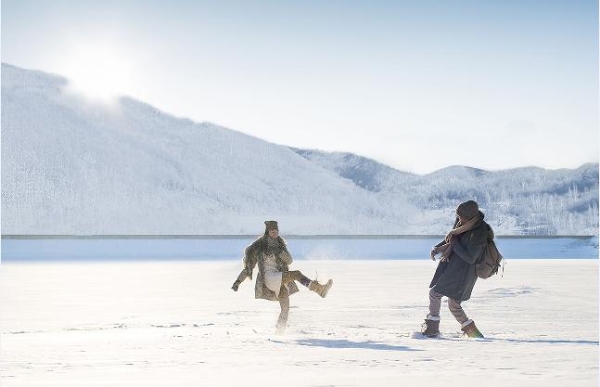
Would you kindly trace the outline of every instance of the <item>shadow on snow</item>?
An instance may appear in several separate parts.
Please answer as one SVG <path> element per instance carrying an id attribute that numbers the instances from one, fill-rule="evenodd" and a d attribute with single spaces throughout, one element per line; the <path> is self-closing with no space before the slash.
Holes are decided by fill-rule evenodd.
<path id="1" fill-rule="evenodd" d="M 303 339 L 295 341 L 297 344 L 306 346 L 330 348 L 341 348 L 348 349 L 348 348 L 377 350 L 390 351 L 421 351 L 423 350 L 410 348 L 405 346 L 391 345 L 371 341 L 355 342 L 343 339 L 341 340 L 313 339 Z"/>
<path id="2" fill-rule="evenodd" d="M 485 341 L 499 342 L 520 343 L 548 344 L 574 344 L 591 345 L 598 346 L 600 342 L 591 340 L 574 340 L 552 339 L 527 339 L 493 338 L 487 338 L 486 336 Z"/>

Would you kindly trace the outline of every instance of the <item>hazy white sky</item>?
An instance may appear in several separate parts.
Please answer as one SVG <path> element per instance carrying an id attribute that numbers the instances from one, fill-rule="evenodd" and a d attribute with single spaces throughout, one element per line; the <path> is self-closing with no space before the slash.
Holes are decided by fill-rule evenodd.
<path id="1" fill-rule="evenodd" d="M 2 0 L 2 62 L 59 74 L 71 79 L 83 91 L 91 95 L 112 92 L 128 94 L 169 113 L 199 121 L 210 121 L 278 144 L 331 151 L 347 151 L 370 157 L 402 170 L 425 173 L 457 163 L 491 170 L 532 165 L 551 168 L 572 167 L 599 160 L 598 99 L 598 1 L 475 0 L 351 1 L 318 0 L 286 1 L 77 0 Z"/>

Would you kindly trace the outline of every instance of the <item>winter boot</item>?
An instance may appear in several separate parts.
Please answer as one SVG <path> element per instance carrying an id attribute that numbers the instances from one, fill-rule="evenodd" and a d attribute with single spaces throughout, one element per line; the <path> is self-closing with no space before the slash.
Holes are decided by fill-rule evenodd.
<path id="1" fill-rule="evenodd" d="M 467 322 L 463 323 L 461 329 L 468 337 L 473 338 L 485 338 L 482 334 L 478 329 L 475 324 L 473 320 L 468 320 Z"/>
<path id="2" fill-rule="evenodd" d="M 333 283 L 333 282 L 330 278 L 327 283 L 324 285 L 320 284 L 316 281 L 311 281 L 309 285 L 309 290 L 313 291 L 320 295 L 323 298 L 325 298 L 327 294 Z"/>
<path id="3" fill-rule="evenodd" d="M 425 323 L 422 326 L 422 328 L 421 333 L 425 336 L 431 338 L 436 337 L 440 334 L 439 329 L 440 320 L 425 319 Z"/>

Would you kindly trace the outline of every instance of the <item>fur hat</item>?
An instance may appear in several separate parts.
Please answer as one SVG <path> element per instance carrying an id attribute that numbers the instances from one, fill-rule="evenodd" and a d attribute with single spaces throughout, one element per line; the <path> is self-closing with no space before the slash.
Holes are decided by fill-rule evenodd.
<path id="1" fill-rule="evenodd" d="M 266 227 L 265 232 L 267 232 L 271 230 L 278 230 L 278 226 L 277 221 L 272 221 L 272 220 L 270 221 L 266 221 L 264 222 Z"/>
<path id="2" fill-rule="evenodd" d="M 473 218 L 478 215 L 479 211 L 478 205 L 475 201 L 471 200 L 464 202 L 459 205 L 456 210 L 456 213 L 469 220 Z"/>

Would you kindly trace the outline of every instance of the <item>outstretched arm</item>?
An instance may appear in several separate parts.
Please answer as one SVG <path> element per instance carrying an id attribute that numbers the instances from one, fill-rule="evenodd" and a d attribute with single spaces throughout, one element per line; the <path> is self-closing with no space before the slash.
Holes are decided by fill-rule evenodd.
<path id="1" fill-rule="evenodd" d="M 249 276 L 247 271 L 245 267 L 239 274 L 237 278 L 233 284 L 232 287 L 233 290 L 236 291 L 238 290 L 239 286 L 245 279 L 249 277 Z"/>
<path id="2" fill-rule="evenodd" d="M 240 284 L 247 278 L 252 279 L 253 270 L 257 262 L 255 248 L 251 245 L 245 249 L 245 255 L 243 260 L 244 264 L 244 268 L 239 274 L 237 278 L 232 287 L 233 290 L 236 291 L 238 290 Z"/>

